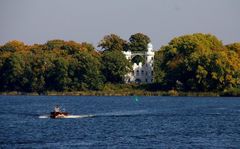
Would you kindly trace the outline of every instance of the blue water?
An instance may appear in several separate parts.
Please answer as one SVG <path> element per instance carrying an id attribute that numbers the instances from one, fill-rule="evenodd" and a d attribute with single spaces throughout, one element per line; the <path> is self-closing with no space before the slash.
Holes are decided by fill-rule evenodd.
<path id="1" fill-rule="evenodd" d="M 138 97 L 137 101 L 135 97 L 97 97 L 91 96 L 87 97 L 75 96 L 0 96 L 0 148 L 117 148 L 121 149 L 124 148 L 168 148 L 173 149 L 178 148 L 182 149 L 193 148 L 240 148 L 240 98 L 204 97 Z M 56 104 L 61 105 L 67 111 L 74 115 L 93 115 L 93 117 L 79 118 L 60 119 L 38 118 L 48 114 Z"/>

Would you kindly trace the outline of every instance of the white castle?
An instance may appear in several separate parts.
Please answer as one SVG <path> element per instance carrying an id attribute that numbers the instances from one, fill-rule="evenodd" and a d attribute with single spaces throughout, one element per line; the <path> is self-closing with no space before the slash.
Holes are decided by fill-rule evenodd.
<path id="1" fill-rule="evenodd" d="M 128 60 L 132 60 L 135 56 L 140 56 L 145 59 L 145 63 L 140 62 L 137 64 L 138 63 L 134 63 L 132 67 L 133 67 L 133 71 L 125 76 L 125 82 L 128 83 L 132 82 L 141 83 L 152 83 L 153 81 L 153 68 L 154 56 L 153 47 L 151 43 L 149 43 L 148 46 L 147 52 L 133 52 L 129 51 L 123 52 Z"/>

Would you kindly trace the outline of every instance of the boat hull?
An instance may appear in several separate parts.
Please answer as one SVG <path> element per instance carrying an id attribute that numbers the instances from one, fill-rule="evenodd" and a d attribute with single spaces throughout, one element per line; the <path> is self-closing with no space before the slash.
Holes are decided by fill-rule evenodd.
<path id="1" fill-rule="evenodd" d="M 50 118 L 54 118 L 52 119 L 59 118 L 64 118 L 69 115 L 67 112 L 51 112 L 50 114 Z"/>

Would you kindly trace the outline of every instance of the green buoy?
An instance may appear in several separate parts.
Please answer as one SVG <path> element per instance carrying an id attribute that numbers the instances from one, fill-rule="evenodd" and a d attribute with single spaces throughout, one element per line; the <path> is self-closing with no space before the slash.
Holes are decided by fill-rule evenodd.
<path id="1" fill-rule="evenodd" d="M 139 100 L 138 96 L 135 96 L 135 101 L 138 102 Z"/>

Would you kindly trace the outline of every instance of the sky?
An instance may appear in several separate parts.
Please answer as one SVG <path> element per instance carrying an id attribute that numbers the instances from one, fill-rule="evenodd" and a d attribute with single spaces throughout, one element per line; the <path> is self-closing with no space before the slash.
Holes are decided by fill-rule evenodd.
<path id="1" fill-rule="evenodd" d="M 56 39 L 62 39 L 67 41 L 72 40 L 79 42 L 88 42 L 96 46 L 103 37 L 112 33 L 119 35 L 123 39 L 128 40 L 131 35 L 141 32 L 150 37 L 155 50 L 166 44 L 175 37 L 187 34 L 200 33 L 210 33 L 216 36 L 226 44 L 240 41 L 240 0 L 0 0 L 0 45 L 12 40 L 20 40 L 27 44 L 31 44 L 38 43 L 42 44 L 49 40 Z"/>

